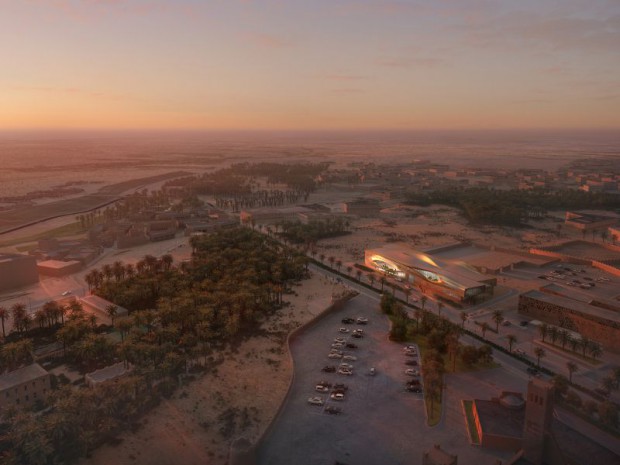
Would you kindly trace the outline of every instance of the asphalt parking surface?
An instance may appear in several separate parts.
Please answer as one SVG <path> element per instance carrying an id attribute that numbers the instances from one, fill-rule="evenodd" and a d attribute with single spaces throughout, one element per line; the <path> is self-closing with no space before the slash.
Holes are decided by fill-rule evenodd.
<path id="1" fill-rule="evenodd" d="M 303 332 L 290 346 L 295 362 L 294 381 L 280 416 L 258 450 L 258 462 L 263 465 L 288 464 L 333 464 L 337 461 L 350 465 L 393 464 L 409 464 L 421 461 L 423 443 L 425 448 L 432 446 L 432 438 L 426 437 L 429 430 L 426 424 L 422 395 L 406 392 L 404 383 L 412 377 L 405 375 L 407 357 L 403 354 L 402 346 L 388 341 L 389 320 L 379 312 L 378 302 L 359 295 L 347 303 L 342 310 L 328 316 Z M 339 349 L 359 358 L 349 362 L 354 367 L 352 376 L 321 372 L 324 365 L 340 365 L 341 359 L 328 359 L 332 343 L 338 336 L 354 342 L 360 347 L 356 349 Z M 345 401 L 328 400 L 329 394 L 316 393 L 314 385 L 324 380 L 333 383 L 345 383 L 349 387 Z M 338 332 L 339 327 L 364 329 L 364 337 L 359 340 Z M 341 319 L 346 316 L 356 318 L 360 316 L 370 319 L 368 325 L 342 324 Z M 319 396 L 327 401 L 324 407 L 307 404 L 308 398 Z M 342 414 L 334 415 L 324 412 L 327 405 L 341 407 Z M 370 367 L 376 367 L 376 376 L 368 375 Z"/>

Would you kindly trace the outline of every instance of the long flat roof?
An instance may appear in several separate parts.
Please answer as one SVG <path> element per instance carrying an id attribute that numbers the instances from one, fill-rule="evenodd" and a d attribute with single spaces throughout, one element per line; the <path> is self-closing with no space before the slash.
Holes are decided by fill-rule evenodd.
<path id="1" fill-rule="evenodd" d="M 18 369 L 2 375 L 0 375 L 0 392 L 13 387 L 18 386 L 25 382 L 32 381 L 48 374 L 48 372 L 36 363 Z"/>
<path id="2" fill-rule="evenodd" d="M 590 315 L 616 323 L 620 324 L 620 314 L 610 310 L 607 310 L 565 297 L 535 290 L 532 290 L 520 295 L 528 297 L 554 305 L 561 306 L 573 311 L 581 313 L 586 315 Z"/>
<path id="3" fill-rule="evenodd" d="M 416 251 L 407 246 L 396 244 L 376 248 L 368 249 L 368 252 L 380 255 L 409 267 L 419 269 L 430 271 L 450 278 L 467 288 L 479 287 L 484 285 L 483 281 L 492 279 L 467 266 L 464 262 L 447 260 Z"/>
<path id="4" fill-rule="evenodd" d="M 499 435 L 507 437 L 521 438 L 523 435 L 523 430 L 525 419 L 525 409 L 514 410 L 504 407 L 498 402 L 487 400 L 482 400 L 476 399 L 474 401 L 480 422 L 483 434 L 488 434 Z"/>

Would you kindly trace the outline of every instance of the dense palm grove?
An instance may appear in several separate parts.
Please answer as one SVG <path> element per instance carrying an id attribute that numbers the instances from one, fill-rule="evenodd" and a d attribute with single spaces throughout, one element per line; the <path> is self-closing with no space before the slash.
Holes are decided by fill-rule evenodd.
<path id="1" fill-rule="evenodd" d="M 169 396 L 189 370 L 208 367 L 213 351 L 255 332 L 261 321 L 281 306 L 282 296 L 292 284 L 306 276 L 307 258 L 250 229 L 237 228 L 233 230 L 192 238 L 191 245 L 193 249 L 192 261 L 175 266 L 170 256 L 146 257 L 134 266 L 118 263 L 95 270 L 88 275 L 88 283 L 93 292 L 131 310 L 127 317 L 116 317 L 117 307 L 112 305 L 107 309 L 120 336 L 120 342 L 101 334 L 77 305 L 62 312 L 64 321 L 55 334 L 65 347 L 67 360 L 88 371 L 119 360 L 132 367 L 132 375 L 108 386 L 103 385 L 96 389 L 63 387 L 50 396 L 43 412 L 10 412 L 3 427 L 0 451 L 3 464 L 42 464 L 70 463 L 101 443 L 112 440 L 124 429 L 130 428 L 139 416 L 157 403 L 162 396 Z M 14 352 L 23 353 L 26 347 L 11 347 Z"/>
<path id="2" fill-rule="evenodd" d="M 616 195 L 603 193 L 593 193 L 574 190 L 566 190 L 552 191 L 536 189 L 528 191 L 522 190 L 497 190 L 485 188 L 449 188 L 426 193 L 412 193 L 408 195 L 408 203 L 416 205 L 444 204 L 462 209 L 469 220 L 475 223 L 486 223 L 509 226 L 519 226 L 530 217 L 543 217 L 546 210 L 571 209 L 605 209 L 610 210 L 620 208 L 620 201 Z"/>

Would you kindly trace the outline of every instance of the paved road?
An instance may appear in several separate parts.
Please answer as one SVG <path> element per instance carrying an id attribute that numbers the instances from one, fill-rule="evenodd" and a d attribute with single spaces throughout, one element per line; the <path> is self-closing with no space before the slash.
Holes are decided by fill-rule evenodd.
<path id="1" fill-rule="evenodd" d="M 499 457 L 490 452 L 469 445 L 462 415 L 451 415 L 440 428 L 427 428 L 423 401 L 421 395 L 404 392 L 406 361 L 400 346 L 387 340 L 389 325 L 388 318 L 378 312 L 377 299 L 361 295 L 351 300 L 341 311 L 330 315 L 306 330 L 292 343 L 291 350 L 295 363 L 293 384 L 280 416 L 258 451 L 258 463 L 262 465 L 299 464 L 333 464 L 335 460 L 351 465 L 412 465 L 421 463 L 423 451 L 441 442 L 447 449 L 459 454 L 459 461 L 466 463 L 494 463 L 494 459 Z M 348 377 L 336 374 L 325 374 L 320 371 L 325 364 L 338 364 L 327 358 L 333 338 L 341 336 L 338 329 L 344 316 L 366 316 L 371 321 L 364 329 L 367 335 L 358 342 L 359 348 L 350 351 L 359 358 L 353 363 L 355 375 Z M 344 414 L 336 416 L 326 414 L 322 408 L 308 405 L 307 398 L 318 395 L 314 390 L 315 383 L 324 379 L 333 382 L 346 382 L 350 388 L 348 398 L 336 404 L 342 407 Z M 374 378 L 365 374 L 371 366 L 376 367 L 378 373 Z"/>

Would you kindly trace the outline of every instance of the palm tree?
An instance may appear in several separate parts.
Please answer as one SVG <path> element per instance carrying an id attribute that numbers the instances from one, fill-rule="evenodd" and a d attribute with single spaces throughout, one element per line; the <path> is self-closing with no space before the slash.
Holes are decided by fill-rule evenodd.
<path id="1" fill-rule="evenodd" d="M 559 336 L 562 346 L 563 350 L 569 341 L 570 337 L 570 333 L 565 329 L 561 329 L 559 332 Z"/>
<path id="2" fill-rule="evenodd" d="M 601 346 L 597 343 L 591 343 L 590 348 L 590 353 L 591 355 L 595 360 L 602 355 L 602 350 Z"/>
<path id="3" fill-rule="evenodd" d="M 358 282 L 361 282 L 362 271 L 358 269 L 356 271 L 356 277 Z"/>
<path id="4" fill-rule="evenodd" d="M 329 264 L 330 262 L 330 267 L 332 268 L 334 267 L 334 263 L 336 260 L 334 256 L 330 256 L 328 259 Z"/>
<path id="5" fill-rule="evenodd" d="M 374 288 L 375 277 L 373 273 L 369 273 L 367 276 L 367 278 L 370 284 L 371 288 Z"/>
<path id="6" fill-rule="evenodd" d="M 386 278 L 383 276 L 381 276 L 380 279 L 381 288 L 381 292 L 385 291 L 384 290 L 384 287 L 387 282 Z"/>
<path id="7" fill-rule="evenodd" d="M 545 357 L 546 353 L 544 349 L 540 347 L 536 347 L 534 350 L 534 354 L 536 355 L 537 359 L 537 365 L 539 369 L 540 367 L 540 359 L 544 357 Z"/>
<path id="8" fill-rule="evenodd" d="M 352 265 L 351 267 L 350 265 L 346 267 L 347 276 L 348 274 L 350 277 L 353 267 L 352 269 Z"/>
<path id="9" fill-rule="evenodd" d="M 110 317 L 112 326 L 114 326 L 114 322 L 115 318 L 117 315 L 118 308 L 117 306 L 113 304 L 109 304 L 106 308 L 106 312 L 109 317 Z"/>
<path id="10" fill-rule="evenodd" d="M 411 294 L 411 290 L 410 289 L 406 287 L 403 291 L 406 299 L 406 303 L 408 304 L 408 300 Z"/>
<path id="11" fill-rule="evenodd" d="M 441 302 L 437 302 L 438 316 L 441 317 L 441 313 L 442 309 L 444 306 L 445 305 Z"/>
<path id="12" fill-rule="evenodd" d="M 18 332 L 22 332 L 27 329 L 27 325 L 26 321 L 28 316 L 26 310 L 26 306 L 21 303 L 15 303 L 11 308 L 14 325 Z"/>
<path id="13" fill-rule="evenodd" d="M 426 304 L 428 300 L 428 298 L 426 295 L 422 295 L 420 298 L 421 308 L 423 312 Z"/>
<path id="14" fill-rule="evenodd" d="M 548 334 L 549 330 L 549 328 L 547 324 L 546 323 L 542 323 L 539 328 L 539 331 L 542 338 L 542 341 L 545 342 L 545 339 Z"/>
<path id="15" fill-rule="evenodd" d="M 581 335 L 581 340 L 580 342 L 584 357 L 586 356 L 586 352 L 590 345 L 590 341 L 588 337 Z"/>
<path id="16" fill-rule="evenodd" d="M 462 323 L 462 328 L 464 328 L 464 325 L 465 323 L 468 318 L 468 313 L 464 311 L 462 311 L 460 312 L 460 316 Z"/>
<path id="17" fill-rule="evenodd" d="M 503 313 L 501 310 L 497 309 L 493 311 L 492 318 L 496 325 L 496 331 L 498 334 L 499 330 L 499 326 L 504 320 Z"/>
<path id="18" fill-rule="evenodd" d="M 569 373 L 569 382 L 572 383 L 572 375 L 576 372 L 578 371 L 578 367 L 574 362 L 570 361 L 569 360 L 566 364 L 567 369 Z"/>
<path id="19" fill-rule="evenodd" d="M 7 309 L 4 307 L 0 307 L 0 318 L 2 325 L 3 338 L 6 338 L 5 329 L 5 320 L 9 317 L 9 313 Z"/>
<path id="20" fill-rule="evenodd" d="M 513 344 L 517 342 L 517 340 L 516 336 L 512 334 L 508 334 L 507 337 L 507 339 L 509 347 L 509 352 L 513 352 L 512 351 Z"/>
<path id="21" fill-rule="evenodd" d="M 559 336 L 559 332 L 557 327 L 553 326 L 551 326 L 548 331 L 552 343 L 554 346 Z"/>
<path id="22" fill-rule="evenodd" d="M 489 328 L 490 328 L 487 322 L 483 322 L 481 325 L 481 330 L 483 339 L 486 339 L 485 335 Z"/>

